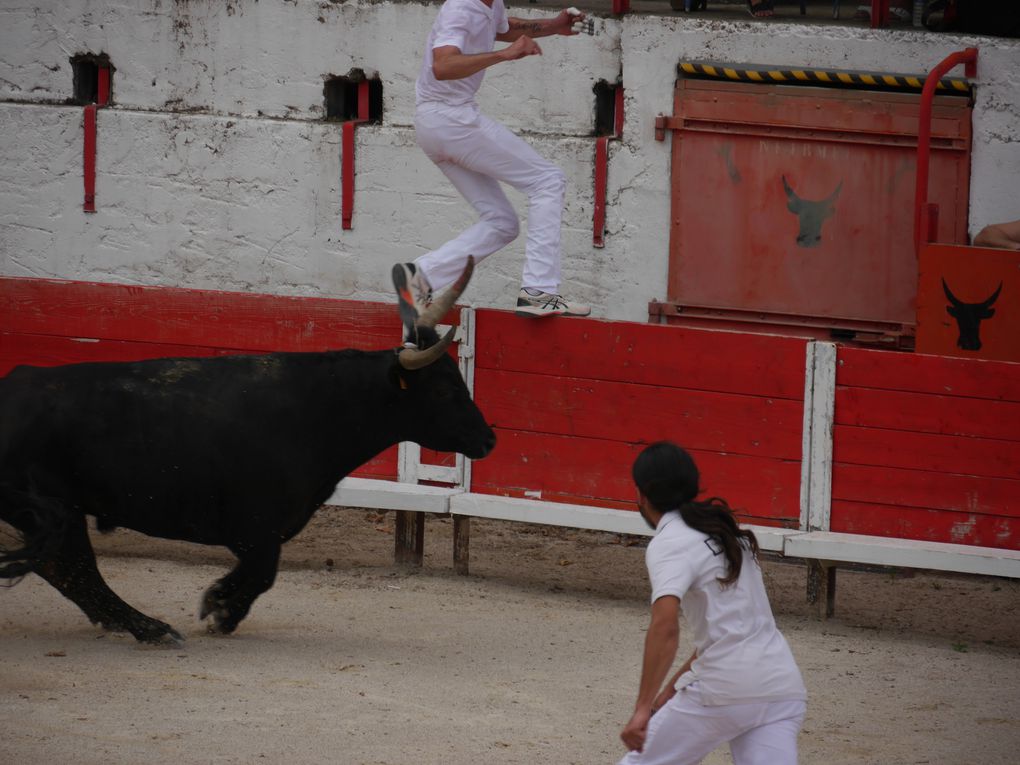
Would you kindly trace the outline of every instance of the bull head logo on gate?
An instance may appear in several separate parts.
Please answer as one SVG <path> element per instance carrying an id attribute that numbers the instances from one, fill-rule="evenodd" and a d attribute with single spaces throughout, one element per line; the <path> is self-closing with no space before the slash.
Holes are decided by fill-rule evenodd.
<path id="1" fill-rule="evenodd" d="M 788 201 L 787 208 L 799 218 L 799 230 L 797 238 L 797 245 L 802 247 L 809 248 L 817 247 L 821 240 L 821 231 L 823 223 L 835 213 L 835 202 L 840 193 L 842 185 L 842 179 L 832 194 L 822 200 L 814 201 L 800 198 L 794 191 L 783 174 L 782 181 Z"/>
<path id="2" fill-rule="evenodd" d="M 965 350 L 976 351 L 981 349 L 982 345 L 979 334 L 981 320 L 993 317 L 996 309 L 991 308 L 1002 290 L 1002 281 L 991 296 L 982 302 L 974 303 L 966 303 L 959 300 L 952 292 L 943 277 L 942 282 L 945 294 L 951 305 L 946 307 L 946 312 L 956 320 L 959 331 L 957 346 Z"/>

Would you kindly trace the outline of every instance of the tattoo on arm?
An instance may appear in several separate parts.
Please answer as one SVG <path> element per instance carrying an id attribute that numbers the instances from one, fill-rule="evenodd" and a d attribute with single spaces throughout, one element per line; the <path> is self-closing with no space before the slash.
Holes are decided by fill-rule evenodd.
<path id="1" fill-rule="evenodd" d="M 541 31 L 542 26 L 540 22 L 536 21 L 526 21 L 518 19 L 508 19 L 509 27 L 509 31 L 518 31 L 524 34 L 533 35 Z"/>

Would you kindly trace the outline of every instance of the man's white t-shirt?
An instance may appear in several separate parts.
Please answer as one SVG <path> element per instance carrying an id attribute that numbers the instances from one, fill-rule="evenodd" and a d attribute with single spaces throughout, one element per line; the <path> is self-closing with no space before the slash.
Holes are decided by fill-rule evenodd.
<path id="1" fill-rule="evenodd" d="M 496 35 L 509 31 L 508 20 L 503 0 L 493 0 L 491 8 L 479 0 L 446 0 L 441 8 L 427 40 L 423 62 L 416 86 L 416 102 L 418 106 L 430 102 L 456 106 L 472 103 L 484 77 L 484 69 L 468 77 L 456 80 L 436 80 L 433 71 L 433 49 L 445 46 L 455 46 L 464 54 L 487 53 L 493 51 Z"/>
<path id="2" fill-rule="evenodd" d="M 799 670 L 785 639 L 776 627 L 759 566 L 749 551 L 745 551 L 740 575 L 736 581 L 725 587 L 717 580 L 728 573 L 728 563 L 720 545 L 708 536 L 685 525 L 678 511 L 663 515 L 645 553 L 652 590 L 652 602 L 669 594 L 680 599 L 684 617 L 692 629 L 697 656 L 690 670 L 676 681 L 677 691 L 697 681 L 703 703 L 709 706 L 783 700 L 806 700 L 806 690 Z"/>

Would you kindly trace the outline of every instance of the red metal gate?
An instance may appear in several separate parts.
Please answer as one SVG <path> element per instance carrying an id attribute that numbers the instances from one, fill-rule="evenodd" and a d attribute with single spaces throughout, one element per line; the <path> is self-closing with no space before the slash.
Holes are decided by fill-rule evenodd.
<path id="1" fill-rule="evenodd" d="M 673 130 L 670 262 L 665 302 L 649 307 L 672 323 L 726 322 L 747 329 L 781 326 L 807 336 L 870 339 L 913 336 L 917 279 L 911 203 L 915 178 L 919 95 L 899 93 L 680 79 L 676 85 L 674 117 L 666 123 Z M 930 196 L 941 208 L 939 240 L 966 244 L 970 156 L 970 104 L 967 98 L 946 96 L 934 99 Z"/>

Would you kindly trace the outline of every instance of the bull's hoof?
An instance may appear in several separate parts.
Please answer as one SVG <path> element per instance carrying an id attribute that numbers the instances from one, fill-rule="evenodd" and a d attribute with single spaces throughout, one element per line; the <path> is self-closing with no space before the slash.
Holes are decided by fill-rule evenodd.
<path id="1" fill-rule="evenodd" d="M 207 627 L 207 632 L 215 634 L 230 634 L 235 630 L 239 621 L 232 616 L 228 599 L 224 595 L 218 582 L 207 590 L 203 597 L 200 609 L 200 619 L 205 619 L 211 615 L 212 620 Z"/>
<path id="2" fill-rule="evenodd" d="M 130 632 L 139 642 L 162 646 L 179 646 L 183 644 L 185 638 L 168 624 L 151 618 L 144 617 L 140 619 L 132 619 L 126 622 L 114 621 L 102 621 L 101 626 L 106 630 L 116 632 Z"/>

